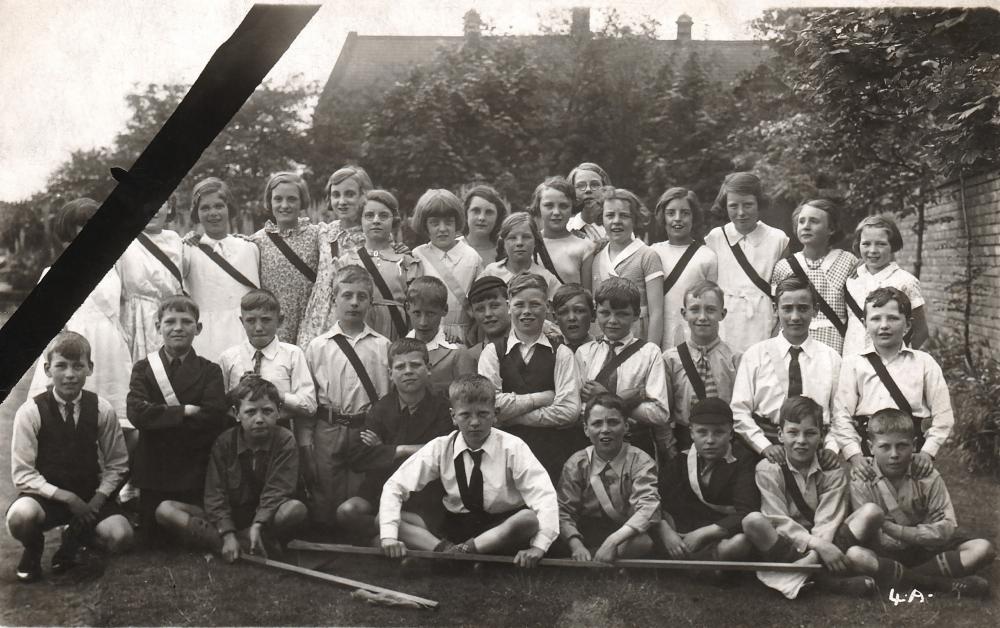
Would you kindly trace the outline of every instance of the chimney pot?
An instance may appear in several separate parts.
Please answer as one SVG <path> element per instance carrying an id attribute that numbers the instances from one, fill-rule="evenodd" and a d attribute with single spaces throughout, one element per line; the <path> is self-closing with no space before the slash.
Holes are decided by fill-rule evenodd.
<path id="1" fill-rule="evenodd" d="M 678 42 L 684 42 L 691 41 L 692 37 L 692 31 L 693 21 L 691 17 L 686 14 L 682 14 L 676 21 L 677 27 L 677 36 L 676 38 Z"/>
<path id="2" fill-rule="evenodd" d="M 588 37 L 591 35 L 590 24 L 590 7 L 574 7 L 572 10 L 571 35 L 581 37 Z"/>

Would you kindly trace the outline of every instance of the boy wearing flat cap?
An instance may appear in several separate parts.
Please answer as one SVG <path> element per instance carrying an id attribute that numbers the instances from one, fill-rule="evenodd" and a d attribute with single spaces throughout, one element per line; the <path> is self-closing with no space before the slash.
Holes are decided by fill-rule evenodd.
<path id="1" fill-rule="evenodd" d="M 688 558 L 706 560 L 742 560 L 747 558 L 753 549 L 741 528 L 742 518 L 760 508 L 760 495 L 755 482 L 756 456 L 733 438 L 733 415 L 728 403 L 717 397 L 710 397 L 696 403 L 692 408 L 689 419 L 692 447 L 662 467 L 659 486 L 665 518 L 673 523 L 665 541 L 667 553 L 673 558 Z"/>

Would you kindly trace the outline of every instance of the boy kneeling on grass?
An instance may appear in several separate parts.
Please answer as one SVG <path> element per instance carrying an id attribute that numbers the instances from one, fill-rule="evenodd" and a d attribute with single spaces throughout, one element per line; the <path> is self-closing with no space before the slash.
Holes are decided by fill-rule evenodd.
<path id="1" fill-rule="evenodd" d="M 387 481 L 382 492 L 379 511 L 381 546 L 384 554 L 395 559 L 405 556 L 406 548 L 465 553 L 503 553 L 517 551 L 514 562 L 521 567 L 535 567 L 559 533 L 558 506 L 555 491 L 547 473 L 524 442 L 515 436 L 493 428 L 496 418 L 496 393 L 493 383 L 481 375 L 464 375 L 449 387 L 453 421 L 457 429 L 449 435 L 435 438 L 405 461 Z M 432 533 L 420 517 L 401 510 L 402 503 L 414 492 L 439 478 L 444 486 L 444 519 L 440 536 Z"/>
<path id="2" fill-rule="evenodd" d="M 916 474 L 911 464 L 915 449 L 915 425 L 911 416 L 894 407 L 875 412 L 868 424 L 868 436 L 873 458 L 866 461 L 874 471 L 874 480 L 852 479 L 851 496 L 855 508 L 877 506 L 884 515 L 879 533 L 868 546 L 872 549 L 851 548 L 849 555 L 861 572 L 874 576 L 879 584 L 885 588 L 903 583 L 924 591 L 942 591 L 984 597 L 989 597 L 989 582 L 973 574 L 995 560 L 996 550 L 988 540 L 974 537 L 958 528 L 954 510 L 945 482 L 937 470 L 932 469 L 929 475 Z"/>
<path id="3" fill-rule="evenodd" d="M 827 570 L 816 581 L 826 589 L 857 595 L 867 595 L 874 592 L 875 581 L 867 577 L 843 577 L 861 572 L 856 561 L 856 547 L 873 538 L 882 521 L 879 509 L 868 503 L 848 516 L 847 476 L 841 465 L 827 470 L 820 466 L 817 454 L 823 440 L 823 408 L 811 398 L 794 395 L 786 400 L 779 410 L 779 441 L 784 449 L 785 465 L 779 465 L 765 458 L 757 464 L 756 481 L 761 494 L 761 511 L 748 514 L 743 521 L 743 530 L 765 561 L 804 564 L 823 564 Z M 806 573 L 758 572 L 758 579 L 793 600 L 811 579 Z"/>
<path id="4" fill-rule="evenodd" d="M 93 367 L 90 344 L 82 335 L 64 331 L 54 339 L 45 353 L 44 372 L 52 378 L 52 388 L 21 405 L 15 414 L 11 446 L 12 479 L 18 495 L 5 514 L 9 533 L 25 547 L 15 573 L 19 582 L 33 582 L 42 576 L 41 560 L 44 548 L 44 531 L 68 523 L 62 542 L 52 558 L 52 572 L 59 573 L 76 565 L 78 548 L 94 538 L 110 551 L 126 551 L 132 544 L 132 528 L 109 497 L 123 481 L 128 469 L 128 455 L 122 430 L 110 402 L 82 388 Z"/>
<path id="5" fill-rule="evenodd" d="M 561 540 L 567 544 L 573 560 L 612 563 L 617 557 L 638 558 L 651 554 L 653 542 L 648 532 L 663 535 L 655 461 L 641 449 L 623 442 L 628 429 L 626 401 L 611 393 L 600 393 L 592 398 L 585 409 L 583 420 L 585 433 L 592 445 L 573 454 L 563 467 L 557 490 L 558 494 Z"/>
<path id="6" fill-rule="evenodd" d="M 163 525 L 199 547 L 220 551 L 226 563 L 239 558 L 242 537 L 251 554 L 281 554 L 281 545 L 291 539 L 308 514 L 305 505 L 294 498 L 298 476 L 298 451 L 291 431 L 276 424 L 280 416 L 282 395 L 273 384 L 259 376 L 247 375 L 229 394 L 240 424 L 220 434 L 212 449 L 205 482 L 204 508 L 177 501 L 164 501 L 157 510 Z"/>

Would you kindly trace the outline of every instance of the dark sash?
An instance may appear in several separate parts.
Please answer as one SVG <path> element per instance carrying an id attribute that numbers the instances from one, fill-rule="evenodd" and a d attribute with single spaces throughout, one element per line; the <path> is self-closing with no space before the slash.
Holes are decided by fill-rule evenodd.
<path id="1" fill-rule="evenodd" d="M 845 285 L 844 292 L 844 299 L 848 309 L 864 324 L 864 311 L 854 299 Z"/>
<path id="2" fill-rule="evenodd" d="M 148 236 L 141 232 L 137 237 L 137 241 L 149 251 L 173 276 L 183 287 L 183 281 L 181 272 L 176 265 L 163 250 L 158 247 Z"/>
<path id="3" fill-rule="evenodd" d="M 807 504 L 795 479 L 790 468 L 786 465 L 780 465 L 785 482 L 787 491 L 796 507 L 799 511 L 808 521 L 812 525 L 815 519 L 815 511 Z"/>
<path id="4" fill-rule="evenodd" d="M 687 248 L 669 274 L 664 278 L 663 293 L 665 295 L 672 289 L 691 260 L 696 252 L 703 244 L 700 240 L 696 240 Z"/>
<path id="5" fill-rule="evenodd" d="M 735 245 L 731 244 L 723 226 L 722 232 L 730 249 L 736 260 L 746 275 L 756 287 L 762 291 L 768 298 L 772 297 L 771 287 L 769 283 L 762 278 L 760 276 L 752 266 L 737 242 Z"/>
<path id="6" fill-rule="evenodd" d="M 311 283 L 315 283 L 317 276 L 316 272 L 303 260 L 296 253 L 278 233 L 264 231 L 266 235 L 291 264 Z"/>
<path id="7" fill-rule="evenodd" d="M 705 386 L 700 374 L 698 371 L 686 342 L 677 345 L 678 354 L 685 372 L 699 400 L 704 400 L 706 397 Z"/>
<path id="8" fill-rule="evenodd" d="M 608 379 L 613 372 L 621 365 L 640 350 L 645 343 L 641 340 L 637 340 L 621 351 L 613 356 L 610 361 L 606 362 L 602 368 L 593 379 L 608 388 Z M 608 351 L 612 351 L 611 346 Z"/>
<path id="9" fill-rule="evenodd" d="M 565 284 L 565 282 L 558 273 L 551 258 L 543 239 L 539 239 L 537 243 L 538 254 L 544 267 L 556 277 L 560 284 Z"/>
<path id="10" fill-rule="evenodd" d="M 888 371 L 877 352 L 872 352 L 865 355 L 865 357 L 869 362 L 875 371 L 881 381 L 900 410 L 912 416 L 912 408 L 900 389 Z"/>
<path id="11" fill-rule="evenodd" d="M 388 301 L 394 301 L 395 299 L 384 278 L 378 270 L 367 250 L 363 247 L 358 249 L 357 254 L 363 265 L 371 276 L 374 284 L 381 294 L 383 298 Z M 409 330 L 407 323 L 404 319 L 403 314 L 399 306 L 389 304 L 387 305 L 391 319 L 400 337 L 405 337 Z"/>
<path id="12" fill-rule="evenodd" d="M 260 288 L 250 280 L 224 258 L 205 244 L 200 243 L 196 246 L 200 250 L 214 262 L 224 271 L 239 283 L 251 289 Z"/>
<path id="13" fill-rule="evenodd" d="M 357 353 L 343 334 L 335 334 L 333 339 L 341 350 L 345 355 L 355 371 L 372 404 L 376 403 L 379 398 L 375 387 L 366 369 Z"/>
<path id="14" fill-rule="evenodd" d="M 840 319 L 833 309 L 816 288 L 794 255 L 792 255 L 786 258 L 793 273 L 808 284 L 812 289 L 817 301 L 820 310 L 835 327 L 842 337 L 846 334 L 847 328 L 847 322 Z M 847 292 L 846 287 L 842 289 L 846 296 Z"/>

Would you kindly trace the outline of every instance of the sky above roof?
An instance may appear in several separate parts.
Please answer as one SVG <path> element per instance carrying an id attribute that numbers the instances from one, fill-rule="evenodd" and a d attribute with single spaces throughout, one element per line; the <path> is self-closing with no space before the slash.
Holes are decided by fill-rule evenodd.
<path id="1" fill-rule="evenodd" d="M 147 82 L 192 84 L 217 46 L 230 36 L 254 2 L 250 0 L 47 0 L 43 3 L 25 0 L 0 0 L 0 92 L 3 96 L 0 131 L 0 200 L 21 200 L 42 189 L 49 174 L 75 150 L 109 145 L 129 117 L 124 96 Z M 693 39 L 750 39 L 749 22 L 773 1 L 754 0 L 620 0 L 599 2 L 547 0 L 338 0 L 326 2 L 268 76 L 279 83 L 296 76 L 323 84 L 331 71 L 349 30 L 364 35 L 461 35 L 463 14 L 473 5 L 498 33 L 535 34 L 541 21 L 554 23 L 574 5 L 591 6 L 591 28 L 599 28 L 609 7 L 615 7 L 622 16 L 635 20 L 648 16 L 660 21 L 659 37 L 675 38 L 677 17 L 683 12 L 694 18 Z M 813 2 L 829 7 L 834 1 Z"/>

